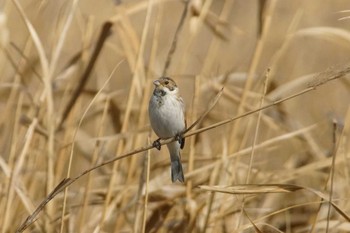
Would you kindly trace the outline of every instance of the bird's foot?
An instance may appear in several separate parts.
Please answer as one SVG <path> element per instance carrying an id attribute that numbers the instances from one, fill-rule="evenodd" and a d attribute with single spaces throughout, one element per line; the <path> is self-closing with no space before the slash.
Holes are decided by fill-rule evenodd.
<path id="1" fill-rule="evenodd" d="M 154 147 L 159 150 L 161 150 L 161 147 L 160 138 L 159 138 L 152 143 L 153 147 Z"/>
<path id="2" fill-rule="evenodd" d="M 185 138 L 183 138 L 182 134 L 178 134 L 175 136 L 176 142 L 177 140 L 180 145 L 180 148 L 183 149 L 184 147 L 185 142 Z"/>

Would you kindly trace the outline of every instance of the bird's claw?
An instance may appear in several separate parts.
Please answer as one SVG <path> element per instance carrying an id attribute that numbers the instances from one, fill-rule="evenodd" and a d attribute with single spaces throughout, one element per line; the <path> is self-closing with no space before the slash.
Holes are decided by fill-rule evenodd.
<path id="1" fill-rule="evenodd" d="M 153 147 L 154 147 L 159 150 L 161 150 L 161 147 L 160 138 L 156 140 L 152 143 Z"/>
<path id="2" fill-rule="evenodd" d="M 178 141 L 179 145 L 180 143 L 180 148 L 183 149 L 184 147 L 185 140 L 182 136 L 181 134 L 177 134 L 175 137 L 175 140 Z"/>

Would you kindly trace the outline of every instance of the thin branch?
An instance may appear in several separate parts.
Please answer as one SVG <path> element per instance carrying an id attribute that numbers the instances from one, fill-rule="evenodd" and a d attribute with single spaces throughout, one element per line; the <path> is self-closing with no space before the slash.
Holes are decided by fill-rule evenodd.
<path id="1" fill-rule="evenodd" d="M 330 215 L 332 203 L 333 193 L 333 186 L 334 178 L 335 164 L 337 148 L 337 139 L 336 135 L 337 131 L 337 123 L 335 119 L 333 122 L 333 133 L 332 152 L 332 164 L 330 174 L 330 183 L 329 200 L 328 205 L 327 220 L 326 229 L 326 233 L 328 233 L 329 229 Z"/>
<path id="2" fill-rule="evenodd" d="M 188 11 L 188 7 L 190 0 L 186 0 L 185 3 L 184 9 L 180 19 L 180 21 L 177 28 L 172 42 L 171 47 L 168 54 L 162 75 L 165 76 L 170 65 L 171 61 L 172 58 L 175 51 L 178 39 L 179 32 L 181 31 L 183 25 Z"/>
<path id="3" fill-rule="evenodd" d="M 58 128 L 59 129 L 62 127 L 65 121 L 75 104 L 81 92 L 85 86 L 87 82 L 91 72 L 100 53 L 107 38 L 110 34 L 111 27 L 113 26 L 113 23 L 108 21 L 108 22 L 104 23 L 103 27 L 100 34 L 98 41 L 87 66 L 85 70 L 80 79 L 79 84 L 75 91 L 73 92 L 72 96 L 65 109 L 62 115 Z"/>
<path id="4" fill-rule="evenodd" d="M 188 127 L 184 132 L 185 133 L 189 131 L 195 127 L 196 125 L 200 124 L 205 117 L 214 107 L 217 103 L 221 96 L 223 92 L 224 88 L 222 88 L 214 98 L 208 108 L 195 122 L 191 124 L 192 125 Z"/>

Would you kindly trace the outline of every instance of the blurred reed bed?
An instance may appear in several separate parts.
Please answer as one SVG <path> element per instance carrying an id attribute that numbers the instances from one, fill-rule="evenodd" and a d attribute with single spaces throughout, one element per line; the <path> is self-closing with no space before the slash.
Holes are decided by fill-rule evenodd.
<path id="1" fill-rule="evenodd" d="M 195 0 L 187 1 L 167 0 L 91 1 L 25 1 L 14 0 L 0 2 L 0 112 L 0 232 L 271 232 L 349 232 L 349 156 L 350 104 L 349 61 L 350 39 L 347 1 L 295 1 Z M 152 81 L 162 75 L 170 76 L 177 82 L 186 103 L 188 126 L 200 119 L 194 127 L 185 134 L 187 140 L 183 155 L 186 184 L 171 184 L 168 151 L 152 149 L 152 142 L 157 137 L 151 132 L 148 120 L 148 101 L 153 89 Z"/>

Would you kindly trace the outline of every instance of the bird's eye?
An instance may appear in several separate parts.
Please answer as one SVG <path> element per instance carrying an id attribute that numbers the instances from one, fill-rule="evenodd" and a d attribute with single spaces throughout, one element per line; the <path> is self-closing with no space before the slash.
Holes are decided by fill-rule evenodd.
<path id="1" fill-rule="evenodd" d="M 166 81 L 164 82 L 166 86 L 167 85 L 169 84 L 169 81 Z"/>

